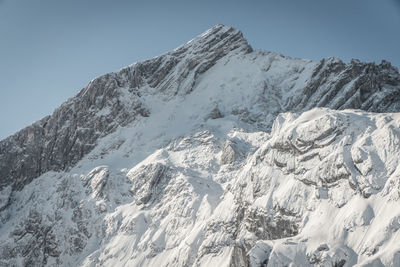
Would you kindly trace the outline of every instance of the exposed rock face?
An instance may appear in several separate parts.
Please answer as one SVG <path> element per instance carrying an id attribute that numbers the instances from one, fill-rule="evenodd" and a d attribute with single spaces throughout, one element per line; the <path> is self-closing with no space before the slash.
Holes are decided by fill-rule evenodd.
<path id="1" fill-rule="evenodd" d="M 84 91 L 65 103 L 52 114 L 2 141 L 0 145 L 0 188 L 10 185 L 19 190 L 33 179 L 50 170 L 64 170 L 74 165 L 85 155 L 93 149 L 98 139 L 112 132 L 119 126 L 123 126 L 139 117 L 147 117 L 149 113 L 134 93 L 130 94 L 128 99 L 121 99 L 125 97 L 122 93 L 108 77 L 112 75 L 106 75 L 91 82 Z"/>
<path id="2" fill-rule="evenodd" d="M 134 64 L 115 73 L 109 73 L 93 80 L 76 96 L 66 102 L 51 115 L 41 120 L 0 142 L 0 188 L 10 185 L 19 190 L 33 179 L 50 170 L 64 170 L 76 164 L 79 160 L 93 149 L 98 139 L 112 132 L 119 126 L 124 126 L 140 117 L 149 117 L 149 110 L 142 104 L 140 96 L 144 94 L 163 94 L 167 99 L 179 94 L 187 94 L 192 90 L 199 75 L 205 72 L 219 60 L 233 50 L 238 50 L 246 53 L 251 52 L 251 48 L 240 32 L 235 29 L 218 25 L 186 44 L 169 53 L 153 59 Z"/>
<path id="3" fill-rule="evenodd" d="M 400 112 L 400 76 L 397 70 L 385 61 L 378 65 L 354 60 L 347 64 L 332 58 L 318 62 L 288 58 L 274 53 L 252 50 L 240 32 L 230 27 L 218 25 L 184 45 L 162 56 L 133 65 L 95 79 L 75 97 L 67 101 L 51 115 L 0 142 L 0 266 L 291 266 L 354 266 L 382 265 L 395 266 L 400 264 L 400 241 L 396 231 L 400 230 L 398 207 L 400 196 L 399 170 L 400 118 L 398 114 L 381 113 L 377 114 L 354 110 L 337 111 L 352 108 L 375 112 Z"/>
<path id="4" fill-rule="evenodd" d="M 357 60 L 352 60 L 348 65 L 335 58 L 322 59 L 311 75 L 312 80 L 304 88 L 300 97 L 289 104 L 293 111 L 307 110 L 313 107 L 326 107 L 334 109 L 348 109 L 346 108 L 359 109 L 376 112 L 390 112 L 399 111 L 400 96 L 398 91 L 399 81 L 398 70 L 387 61 L 383 61 L 378 65 L 371 63 L 363 63 Z"/>
<path id="5" fill-rule="evenodd" d="M 135 200 L 138 205 L 144 204 L 148 204 L 152 202 L 158 198 L 162 198 L 162 194 L 165 186 L 170 178 L 170 175 L 166 172 L 168 172 L 168 168 L 163 165 L 159 163 L 154 165 L 145 166 L 136 173 L 132 174 L 135 178 L 133 187 L 131 189 L 132 194 L 135 196 Z"/>

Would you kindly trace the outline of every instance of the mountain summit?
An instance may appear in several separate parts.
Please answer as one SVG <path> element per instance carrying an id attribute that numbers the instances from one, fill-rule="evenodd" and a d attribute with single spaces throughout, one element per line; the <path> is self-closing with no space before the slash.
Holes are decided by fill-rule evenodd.
<path id="1" fill-rule="evenodd" d="M 385 60 L 380 64 L 353 61 L 345 63 L 335 57 L 317 61 L 294 59 L 270 52 L 253 50 L 239 30 L 222 25 L 217 25 L 171 52 L 94 79 L 74 97 L 68 100 L 50 115 L 0 142 L 0 265 L 9 266 L 255 266 L 400 266 L 400 241 L 398 235 L 400 212 L 395 208 L 399 205 L 400 117 L 396 112 L 400 112 L 400 76 L 398 70 Z"/>

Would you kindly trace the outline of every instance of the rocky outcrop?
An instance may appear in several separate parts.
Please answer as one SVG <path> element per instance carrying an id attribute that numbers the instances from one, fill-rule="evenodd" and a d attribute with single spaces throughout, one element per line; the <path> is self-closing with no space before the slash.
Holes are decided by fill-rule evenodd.
<path id="1" fill-rule="evenodd" d="M 80 159 L 94 148 L 98 139 L 112 132 L 119 126 L 123 126 L 139 117 L 149 117 L 149 111 L 145 108 L 136 93 L 131 94 L 128 99 L 125 99 L 123 90 L 118 90 L 106 75 L 91 82 L 85 90 L 76 97 L 66 102 L 51 115 L 41 120 L 0 142 L 0 188 L 10 185 L 19 190 L 33 179 L 50 170 L 64 170 L 76 164 Z M 100 95 L 97 91 L 104 91 Z"/>
<path id="2" fill-rule="evenodd" d="M 375 112 L 395 112 L 400 110 L 400 93 L 399 89 L 400 79 L 397 68 L 393 67 L 390 63 L 384 60 L 378 65 L 374 63 L 364 63 L 357 60 L 353 60 L 347 64 L 336 58 L 328 58 L 320 61 L 311 75 L 310 80 L 302 90 L 299 96 L 286 107 L 287 111 L 303 111 L 315 107 L 325 107 L 333 109 L 360 109 Z"/>

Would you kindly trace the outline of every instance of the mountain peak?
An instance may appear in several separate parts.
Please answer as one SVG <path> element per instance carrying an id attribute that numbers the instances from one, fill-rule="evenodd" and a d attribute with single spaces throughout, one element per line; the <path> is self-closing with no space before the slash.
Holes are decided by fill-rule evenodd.
<path id="1" fill-rule="evenodd" d="M 227 36 L 230 35 L 234 35 L 239 34 L 244 40 L 242 32 L 241 31 L 233 27 L 221 24 L 217 24 L 215 25 L 204 32 L 199 36 L 202 37 L 207 37 L 213 35 L 223 35 Z"/>
<path id="2" fill-rule="evenodd" d="M 264 125 L 264 130 L 269 129 L 276 114 L 280 112 L 307 110 L 317 106 L 336 109 L 353 108 L 383 112 L 400 110 L 399 75 L 389 64 L 384 62 L 380 68 L 354 62 L 345 66 L 339 59 L 323 60 L 319 63 L 276 56 L 274 53 L 254 52 L 241 32 L 233 27 L 217 24 L 183 45 L 163 55 L 141 62 L 135 63 L 116 72 L 106 74 L 93 80 L 75 96 L 56 109 L 54 113 L 0 142 L 0 189 L 9 185 L 16 189 L 21 189 L 33 179 L 50 170 L 63 170 L 75 165 L 96 146 L 97 140 L 111 133 L 121 126 L 125 126 L 138 119 L 150 116 L 152 112 L 143 99 L 148 96 L 156 96 L 166 102 L 178 96 L 185 98 L 195 90 L 205 90 L 199 83 L 207 73 L 213 88 L 223 97 L 225 107 L 230 108 L 230 112 L 244 121 Z M 245 91 L 248 95 L 239 101 L 230 95 L 235 89 L 240 96 Z M 21 163 L 20 158 L 30 158 L 31 162 Z M 214 99 L 215 104 L 210 110 L 219 105 Z M 250 98 L 253 102 L 242 102 Z M 254 108 L 254 113 L 249 112 Z"/>
<path id="3" fill-rule="evenodd" d="M 140 96 L 157 94 L 166 99 L 170 99 L 177 95 L 185 95 L 191 93 L 199 76 L 206 72 L 222 58 L 231 53 L 245 54 L 252 51 L 241 32 L 231 27 L 220 25 L 216 25 L 202 34 L 172 51 L 155 58 L 133 64 L 116 72 L 106 74 L 94 79 L 73 98 L 61 105 L 54 113 L 0 142 L 0 158 L 5 157 L 0 163 L 0 189 L 12 183 L 13 188 L 21 189 L 26 184 L 43 173 L 50 170 L 61 170 L 72 166 L 95 147 L 97 139 L 111 133 L 119 126 L 127 125 L 138 117 L 146 117 L 150 113 L 142 103 Z M 41 155 L 37 155 L 28 166 L 12 159 L 18 158 L 29 151 L 33 151 L 37 148 L 43 151 Z M 24 147 L 14 151 L 12 147 Z"/>
<path id="4" fill-rule="evenodd" d="M 387 61 L 379 65 L 354 61 L 346 64 L 336 58 L 324 59 L 319 62 L 285 57 L 275 53 L 252 50 L 240 31 L 228 26 L 216 25 L 187 43 L 165 54 L 99 77 L 93 80 L 77 95 L 64 103 L 52 114 L 0 142 L 0 266 L 157 266 L 289 266 L 292 261 L 301 266 L 352 266 L 357 263 L 377 265 L 400 266 L 399 259 L 392 251 L 400 251 L 399 213 L 393 212 L 399 205 L 400 118 L 398 114 L 376 114 L 344 109 L 359 109 L 371 112 L 400 112 L 400 75 Z"/>
<path id="5" fill-rule="evenodd" d="M 179 47 L 175 50 L 185 47 L 195 45 L 193 46 L 199 47 L 204 46 L 211 47 L 217 44 L 219 47 L 226 46 L 227 49 L 232 48 L 230 49 L 235 49 L 241 47 L 246 51 L 251 53 L 252 49 L 243 35 L 241 31 L 233 27 L 221 24 L 217 24 L 191 40 L 185 44 Z"/>

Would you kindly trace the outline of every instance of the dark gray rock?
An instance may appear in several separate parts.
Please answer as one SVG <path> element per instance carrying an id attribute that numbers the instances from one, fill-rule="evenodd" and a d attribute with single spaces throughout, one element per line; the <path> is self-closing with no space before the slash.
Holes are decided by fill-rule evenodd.
<path id="1" fill-rule="evenodd" d="M 222 149 L 221 160 L 221 162 L 223 165 L 228 164 L 233 164 L 236 160 L 238 157 L 238 153 L 237 149 L 233 143 L 228 141 L 226 141 Z"/>
<path id="2" fill-rule="evenodd" d="M 250 265 L 246 249 L 245 249 L 241 246 L 237 244 L 236 244 L 233 249 L 233 250 L 230 263 L 229 264 L 230 267 L 249 267 Z"/>
<path id="3" fill-rule="evenodd" d="M 378 65 L 374 63 L 364 63 L 353 59 L 350 63 L 346 64 L 339 60 L 334 58 L 322 59 L 318 66 L 314 71 L 309 81 L 302 90 L 300 94 L 286 105 L 286 111 L 304 111 L 316 107 L 327 107 L 333 109 L 360 109 L 375 112 L 393 112 L 400 111 L 400 77 L 397 68 L 392 66 L 389 62 L 385 61 Z"/>
<path id="4" fill-rule="evenodd" d="M 246 227 L 247 231 L 254 233 L 259 239 L 266 240 L 271 240 L 294 236 L 298 234 L 299 230 L 296 214 L 281 214 L 284 213 L 280 211 L 272 215 L 264 210 L 260 209 L 246 209 L 243 222 Z"/>
<path id="5" fill-rule="evenodd" d="M 61 253 L 61 252 L 58 246 L 59 241 L 56 238 L 55 234 L 53 233 L 52 226 L 43 221 L 42 215 L 37 210 L 31 210 L 25 221 L 21 222 L 19 226 L 12 234 L 14 241 L 13 247 L 6 244 L 1 248 L 2 259 L 6 260 L 15 258 L 21 255 L 24 259 L 24 266 L 41 266 L 46 265 L 49 257 L 57 258 Z"/>
<path id="6" fill-rule="evenodd" d="M 224 116 L 218 108 L 219 107 L 215 107 L 210 113 L 207 117 L 207 119 L 210 118 L 210 119 L 214 119 L 223 118 Z"/>
<path id="7" fill-rule="evenodd" d="M 164 188 L 166 187 L 171 177 L 168 167 L 160 163 L 144 166 L 137 171 L 133 176 L 133 185 L 131 191 L 134 196 L 135 200 L 138 205 L 151 203 L 153 201 L 157 198 L 160 198 Z"/>

